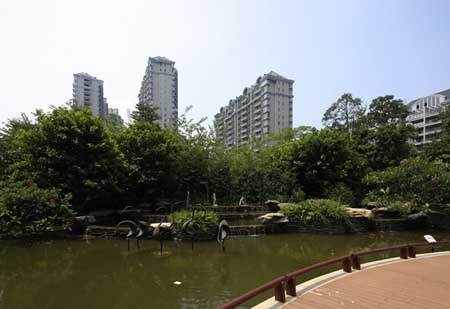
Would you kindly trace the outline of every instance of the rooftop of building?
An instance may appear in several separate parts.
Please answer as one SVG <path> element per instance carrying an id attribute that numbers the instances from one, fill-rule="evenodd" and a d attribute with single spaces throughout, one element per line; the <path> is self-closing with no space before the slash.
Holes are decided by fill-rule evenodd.
<path id="1" fill-rule="evenodd" d="M 89 79 L 96 80 L 102 82 L 104 81 L 102 80 L 101 80 L 96 77 L 84 72 L 79 72 L 81 73 L 74 73 L 74 78 L 77 77 L 87 78 Z"/>
<path id="2" fill-rule="evenodd" d="M 171 64 L 175 64 L 175 62 L 165 57 L 159 56 L 155 56 L 157 57 L 149 57 L 149 60 L 155 62 L 167 63 Z"/>
<path id="3" fill-rule="evenodd" d="M 262 77 L 268 77 L 281 80 L 285 80 L 293 83 L 295 81 L 293 80 L 292 80 L 283 76 L 276 72 L 272 70 L 268 73 L 263 75 L 265 76 Z"/>
<path id="4" fill-rule="evenodd" d="M 427 97 L 434 96 L 443 96 L 446 98 L 443 100 L 449 100 L 450 98 L 450 89 L 448 89 L 438 92 L 422 97 L 420 97 L 409 102 L 407 105 L 409 107 L 413 105 L 417 102 Z"/>

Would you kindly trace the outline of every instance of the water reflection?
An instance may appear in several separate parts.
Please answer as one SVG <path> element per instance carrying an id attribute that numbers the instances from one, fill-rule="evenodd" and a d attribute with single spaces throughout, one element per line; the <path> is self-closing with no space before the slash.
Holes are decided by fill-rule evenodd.
<path id="1" fill-rule="evenodd" d="M 273 278 L 306 265 L 353 251 L 361 251 L 401 243 L 423 241 L 422 233 L 379 233 L 377 234 L 345 235 L 336 236 L 295 234 L 291 235 L 270 235 L 266 236 L 228 239 L 227 244 L 227 252 L 224 254 L 216 242 L 197 243 L 193 252 L 189 242 L 179 243 L 168 242 L 165 246 L 165 255 L 159 256 L 159 242 L 142 241 L 142 250 L 127 252 L 126 242 L 118 240 L 71 241 L 65 240 L 38 242 L 0 242 L 0 308 L 164 308 L 214 308 L 228 299 L 233 297 Z M 449 234 L 433 234 L 439 239 L 450 239 Z M 180 285 L 172 284 L 176 281 L 181 281 Z"/>

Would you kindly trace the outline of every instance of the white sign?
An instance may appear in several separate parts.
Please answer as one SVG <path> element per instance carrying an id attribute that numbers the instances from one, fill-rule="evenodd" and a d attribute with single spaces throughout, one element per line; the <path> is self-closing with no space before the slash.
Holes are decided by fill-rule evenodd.
<path id="1" fill-rule="evenodd" d="M 429 243 L 433 243 L 437 242 L 433 236 L 429 235 L 424 235 L 425 240 Z"/>

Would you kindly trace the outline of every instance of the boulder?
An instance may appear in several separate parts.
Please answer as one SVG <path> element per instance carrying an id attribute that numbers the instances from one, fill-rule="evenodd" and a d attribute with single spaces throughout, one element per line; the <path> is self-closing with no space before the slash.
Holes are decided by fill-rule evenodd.
<path id="1" fill-rule="evenodd" d="M 360 217 L 369 218 L 373 217 L 373 214 L 371 210 L 363 208 L 346 208 L 347 211 L 352 218 L 356 218 Z"/>
<path id="2" fill-rule="evenodd" d="M 269 223 L 277 223 L 288 222 L 288 220 L 285 216 L 285 215 L 281 213 L 276 212 L 274 213 L 268 213 L 257 218 L 257 220 L 262 221 L 262 223 L 266 224 Z"/>
<path id="3" fill-rule="evenodd" d="M 75 216 L 77 217 L 73 217 L 73 222 L 71 228 L 73 233 L 81 235 L 81 234 L 85 234 L 87 226 L 96 222 L 96 218 L 93 216 Z"/>
<path id="4" fill-rule="evenodd" d="M 428 215 L 427 214 L 423 212 L 419 212 L 419 213 L 412 214 L 408 216 L 408 219 L 415 221 L 419 221 L 426 220 L 428 219 Z"/>
<path id="5" fill-rule="evenodd" d="M 388 207 L 380 207 L 372 210 L 372 211 L 375 216 L 375 217 L 382 218 L 392 219 L 395 218 L 400 218 L 401 216 L 401 215 L 400 211 L 387 208 Z"/>
<path id="6" fill-rule="evenodd" d="M 279 203 L 280 205 L 280 202 L 276 200 L 267 200 L 264 204 L 270 209 L 268 210 L 275 212 L 280 210 Z"/>
<path id="7" fill-rule="evenodd" d="M 93 216 L 89 216 L 90 215 L 86 216 L 80 216 L 74 217 L 75 222 L 82 224 L 92 224 L 96 222 L 96 218 Z"/>

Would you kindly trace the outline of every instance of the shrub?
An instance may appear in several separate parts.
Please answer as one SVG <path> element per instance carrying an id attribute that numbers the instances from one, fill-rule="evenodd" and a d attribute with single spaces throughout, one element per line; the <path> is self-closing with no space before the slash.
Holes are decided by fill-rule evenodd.
<path id="1" fill-rule="evenodd" d="M 219 219 L 216 213 L 212 211 L 207 210 L 203 211 L 194 211 L 194 218 L 191 224 L 190 223 L 190 228 L 199 231 L 206 232 L 210 226 L 214 224 L 218 224 Z M 192 218 L 192 212 L 189 210 L 182 210 L 171 214 L 170 216 L 172 221 L 177 227 L 181 228 L 184 223 L 188 220 Z"/>
<path id="2" fill-rule="evenodd" d="M 301 202 L 305 200 L 305 192 L 300 189 L 296 189 L 292 194 L 292 201 L 295 202 Z"/>
<path id="3" fill-rule="evenodd" d="M 305 222 L 303 223 L 311 222 L 328 223 L 330 219 L 340 221 L 347 222 L 349 218 L 349 215 L 344 206 L 340 203 L 336 201 L 324 199 L 318 200 L 310 200 L 312 199 L 295 204 L 291 204 L 285 207 L 281 210 L 288 218 L 290 221 L 299 222 Z"/>
<path id="4" fill-rule="evenodd" d="M 0 183 L 0 220 L 2 223 L 2 228 L 7 231 L 15 230 L 37 232 L 43 232 L 51 230 L 54 227 L 61 227 L 67 230 L 70 226 L 70 218 L 74 215 L 69 202 L 71 195 L 61 195 L 60 191 L 55 189 L 42 189 L 32 182 L 17 182 L 9 181 Z"/>
<path id="5" fill-rule="evenodd" d="M 377 199 L 389 206 L 390 201 L 399 201 L 408 202 L 422 206 L 429 204 L 445 204 L 450 202 L 450 166 L 446 163 L 435 161 L 430 161 L 420 158 L 413 158 L 415 159 L 404 160 L 399 166 L 390 168 L 383 171 L 370 173 L 365 179 L 365 183 L 370 189 L 368 196 L 373 199 Z"/>
<path id="6" fill-rule="evenodd" d="M 400 215 L 406 216 L 411 214 L 421 212 L 419 211 L 425 212 L 429 211 L 429 205 L 427 204 L 423 205 L 422 207 L 413 202 L 391 201 L 393 202 L 388 203 L 388 209 L 393 210 L 399 211 Z"/>
<path id="7" fill-rule="evenodd" d="M 330 188 L 325 189 L 325 194 L 326 198 L 337 201 L 344 204 L 351 205 L 354 199 L 353 194 L 351 190 L 348 186 L 343 183 L 340 182 L 335 185 L 330 187 Z"/>

